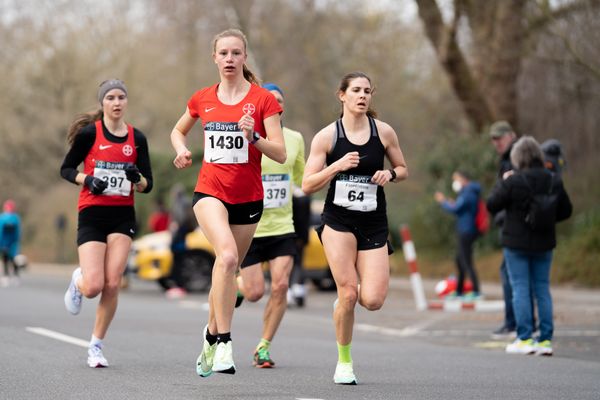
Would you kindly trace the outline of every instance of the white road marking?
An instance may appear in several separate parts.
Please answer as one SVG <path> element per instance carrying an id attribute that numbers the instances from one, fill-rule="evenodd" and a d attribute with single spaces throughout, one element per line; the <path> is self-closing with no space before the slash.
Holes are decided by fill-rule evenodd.
<path id="1" fill-rule="evenodd" d="M 57 340 L 82 347 L 87 348 L 89 347 L 89 342 L 81 339 L 70 336 L 54 331 L 39 327 L 26 327 L 26 331 L 43 336 L 45 336 Z"/>

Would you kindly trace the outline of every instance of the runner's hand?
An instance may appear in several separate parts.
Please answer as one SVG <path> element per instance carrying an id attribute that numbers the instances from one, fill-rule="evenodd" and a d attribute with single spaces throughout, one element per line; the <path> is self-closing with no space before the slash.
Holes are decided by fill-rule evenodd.
<path id="1" fill-rule="evenodd" d="M 371 179 L 372 183 L 374 183 L 380 186 L 384 186 L 389 182 L 391 181 L 391 174 L 389 170 L 379 170 L 377 171 L 376 171 Z"/>
<path id="2" fill-rule="evenodd" d="M 359 156 L 359 152 L 355 151 L 347 153 L 341 158 L 334 163 L 338 165 L 340 171 L 345 171 L 358 166 L 360 157 Z"/>
<path id="3" fill-rule="evenodd" d="M 179 152 L 178 152 L 173 162 L 173 164 L 177 167 L 175 168 L 181 169 L 186 168 L 192 165 L 192 155 L 190 151 L 186 148 Z"/>
<path id="4" fill-rule="evenodd" d="M 240 119 L 238 122 L 238 127 L 243 131 L 245 136 L 248 141 L 252 141 L 253 139 L 254 127 L 255 122 L 251 115 L 247 114 L 244 114 Z"/>
<path id="5" fill-rule="evenodd" d="M 130 181 L 135 184 L 139 183 L 141 179 L 141 175 L 137 166 L 133 165 L 128 165 L 125 169 L 126 178 Z"/>
<path id="6" fill-rule="evenodd" d="M 107 188 L 108 184 L 107 182 L 103 180 L 90 175 L 87 175 L 84 181 L 84 183 L 89 189 L 92 194 L 98 195 L 100 194 Z"/>

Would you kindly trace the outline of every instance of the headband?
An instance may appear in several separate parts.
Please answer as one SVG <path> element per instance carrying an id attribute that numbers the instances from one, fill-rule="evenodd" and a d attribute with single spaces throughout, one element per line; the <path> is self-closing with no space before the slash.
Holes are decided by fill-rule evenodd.
<path id="1" fill-rule="evenodd" d="M 127 96 L 127 90 L 125 86 L 124 82 L 118 79 L 111 79 L 105 81 L 100 84 L 98 91 L 98 101 L 102 104 L 103 99 L 107 92 L 111 90 L 116 88 L 122 90 Z"/>

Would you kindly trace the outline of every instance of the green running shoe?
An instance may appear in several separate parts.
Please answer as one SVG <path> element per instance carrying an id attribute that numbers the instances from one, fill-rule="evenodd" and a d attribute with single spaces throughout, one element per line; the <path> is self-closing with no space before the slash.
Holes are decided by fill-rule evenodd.
<path id="1" fill-rule="evenodd" d="M 197 359 L 196 371 L 198 375 L 202 377 L 206 377 L 210 376 L 213 372 L 213 366 L 214 358 L 217 346 L 216 344 L 210 345 L 206 339 L 206 335 L 208 327 L 208 325 L 206 325 L 203 331 L 203 348 L 201 353 Z"/>
<path id="2" fill-rule="evenodd" d="M 275 366 L 274 361 L 270 357 L 269 350 L 265 347 L 260 347 L 254 354 L 253 365 L 259 368 L 271 368 Z"/>

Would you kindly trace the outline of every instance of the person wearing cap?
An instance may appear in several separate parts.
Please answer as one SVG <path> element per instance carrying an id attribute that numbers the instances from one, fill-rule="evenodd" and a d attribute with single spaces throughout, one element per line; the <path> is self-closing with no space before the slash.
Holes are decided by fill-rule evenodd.
<path id="1" fill-rule="evenodd" d="M 4 268 L 4 275 L 1 281 L 1 286 L 7 286 L 11 282 L 10 275 L 10 266 L 12 266 L 14 277 L 14 283 L 19 283 L 19 267 L 15 261 L 15 257 L 19 254 L 20 249 L 21 229 L 21 221 L 19 216 L 16 212 L 16 206 L 14 200 L 8 199 L 3 204 L 3 211 L 0 215 L 0 254 L 2 257 Z"/>
<path id="2" fill-rule="evenodd" d="M 493 145 L 497 153 L 500 157 L 497 178 L 497 182 L 501 181 L 506 173 L 513 170 L 513 167 L 510 158 L 510 154 L 513 146 L 517 140 L 517 135 L 509 122 L 502 120 L 493 123 L 489 129 L 489 135 Z M 516 337 L 516 322 L 513 305 L 512 289 L 504 257 L 500 266 L 500 274 L 503 292 L 505 306 L 504 311 L 504 319 L 503 323 L 499 328 L 492 332 L 492 338 L 497 339 L 513 338 Z M 506 214 L 504 210 L 494 213 L 494 222 L 498 227 L 502 228 Z M 533 322 L 534 328 L 536 323 L 534 317 Z M 532 296 L 532 311 L 534 306 Z"/>
<path id="3" fill-rule="evenodd" d="M 487 200 L 487 206 L 490 212 L 507 211 L 501 237 L 504 258 L 512 289 L 512 298 L 513 308 L 516 319 L 517 337 L 514 342 L 506 345 L 506 352 L 512 354 L 534 354 L 548 356 L 553 354 L 552 341 L 554 329 L 552 298 L 550 292 L 550 275 L 553 251 L 556 245 L 556 223 L 568 219 L 572 213 L 572 205 L 562 182 L 550 171 L 544 167 L 542 151 L 537 141 L 532 136 L 523 136 L 513 146 L 510 156 L 514 169 L 495 185 Z M 535 296 L 539 321 L 539 337 L 535 337 L 533 319 L 534 312 L 531 308 L 531 296 Z M 531 203 L 534 196 L 544 198 L 545 205 L 533 207 L 523 206 Z"/>
<path id="4" fill-rule="evenodd" d="M 281 164 L 266 157 L 262 157 L 261 166 L 262 181 L 264 192 L 264 210 L 249 249 L 241 265 L 241 269 L 238 279 L 238 289 L 245 298 L 252 302 L 260 301 L 265 291 L 265 282 L 262 267 L 263 261 L 268 263 L 271 280 L 270 295 L 264 310 L 262 336 L 254 352 L 253 364 L 258 368 L 271 368 L 276 365 L 270 356 L 270 346 L 287 307 L 287 298 L 288 284 L 295 256 L 297 252 L 295 238 L 292 203 L 294 187 L 301 187 L 305 164 L 304 153 L 304 142 L 302 134 L 285 127 L 282 127 L 287 156 L 285 163 Z M 283 110 L 284 106 L 283 90 L 273 83 L 265 83 L 263 87 L 271 92 Z"/>
<path id="5" fill-rule="evenodd" d="M 544 157 L 544 161 L 545 167 L 555 174 L 560 178 L 562 177 L 562 171 L 566 166 L 566 162 L 565 160 L 561 143 L 556 139 L 548 139 L 541 144 L 540 147 L 543 153 Z"/>
<path id="6" fill-rule="evenodd" d="M 103 341 L 117 308 L 119 287 L 125 268 L 133 237 L 137 230 L 134 203 L 134 192 L 148 193 L 152 189 L 153 183 L 147 140 L 143 133 L 124 121 L 128 105 L 127 89 L 122 80 L 110 79 L 101 83 L 96 96 L 101 108 L 94 112 L 78 115 L 68 128 L 67 141 L 70 146 L 60 169 L 61 176 L 69 182 L 82 186 L 79 194 L 77 242 L 80 266 L 72 273 L 71 281 L 64 297 L 65 306 L 72 315 L 80 314 L 83 297 L 90 298 L 101 296 L 96 309 L 96 317 L 88 352 L 88 366 L 93 367 L 107 367 L 108 363 L 103 354 Z M 79 164 L 83 164 L 83 170 L 78 170 Z"/>

